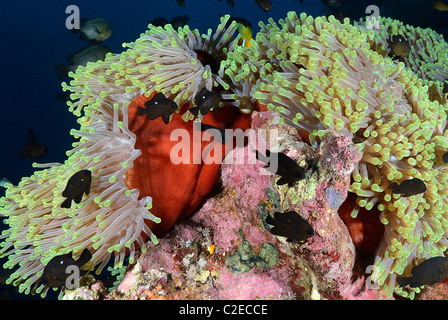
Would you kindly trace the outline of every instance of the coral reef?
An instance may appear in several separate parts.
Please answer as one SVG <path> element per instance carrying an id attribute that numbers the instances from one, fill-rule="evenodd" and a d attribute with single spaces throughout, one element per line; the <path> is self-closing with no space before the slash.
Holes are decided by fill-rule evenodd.
<path id="1" fill-rule="evenodd" d="M 350 172 L 362 156 L 350 138 L 339 136 L 328 136 L 316 151 L 305 143 L 295 131 L 280 123 L 280 117 L 272 112 L 254 112 L 252 124 L 254 130 L 248 132 L 248 144 L 229 153 L 222 164 L 221 179 L 222 187 L 218 194 L 208 199 L 194 215 L 178 224 L 156 245 L 149 244 L 146 250 L 129 269 L 117 289 L 104 296 L 103 299 L 380 299 L 385 298 L 376 290 L 364 287 L 364 276 L 354 275 L 355 249 L 346 226 L 339 217 L 336 206 L 342 202 L 328 197 L 325 190 L 330 187 L 345 198 L 350 182 Z M 264 164 L 255 160 L 253 150 L 262 147 L 271 136 L 278 134 L 278 141 L 271 149 L 284 151 L 297 162 L 305 164 L 306 160 L 313 159 L 318 164 L 306 172 L 306 178 L 295 185 L 292 190 L 275 184 L 277 176 L 270 174 L 263 168 Z M 277 210 L 295 210 L 310 222 L 316 234 L 303 243 L 287 243 L 270 233 L 265 227 L 262 216 Z M 236 160 L 245 158 L 245 163 Z M 77 293 L 68 293 L 75 297 Z"/>
<path id="2" fill-rule="evenodd" d="M 400 288 L 395 281 L 396 275 L 409 275 L 412 268 L 424 259 L 444 253 L 448 244 L 446 190 L 446 168 L 440 156 L 447 151 L 446 128 L 448 101 L 440 94 L 443 84 L 437 80 L 445 77 L 446 43 L 432 31 L 406 28 L 407 34 L 395 23 L 385 19 L 383 28 L 388 28 L 390 35 L 403 33 L 414 46 L 406 63 L 389 58 L 380 50 L 373 39 L 382 39 L 385 30 L 381 29 L 377 38 L 375 31 L 352 25 L 347 18 L 343 24 L 331 16 L 313 18 L 303 13 L 299 16 L 292 12 L 277 24 L 271 19 L 267 25 L 261 24 L 261 31 L 257 34 L 254 45 L 248 48 L 236 48 L 229 56 L 230 65 L 237 64 L 227 74 L 236 80 L 260 78 L 260 84 L 254 84 L 253 96 L 269 109 L 281 114 L 284 123 L 309 132 L 313 146 L 317 146 L 329 134 L 339 134 L 353 139 L 362 154 L 362 158 L 354 169 L 349 190 L 358 196 L 350 217 L 356 218 L 361 209 L 378 211 L 385 233 L 377 254 L 373 278 L 390 297 L 394 292 L 411 299 L 419 289 Z M 429 189 L 424 193 L 409 197 L 393 194 L 389 187 L 395 181 L 399 182 L 411 178 L 421 178 Z M 425 64 L 437 63 L 439 76 L 420 68 Z M 239 67 L 244 64 L 251 66 L 251 72 Z M 415 65 L 413 61 L 425 59 L 429 60 Z M 430 42 L 423 49 L 422 38 Z M 427 75 L 413 73 L 415 68 Z"/>
<path id="3" fill-rule="evenodd" d="M 73 78 L 69 85 L 63 83 L 63 91 L 71 91 L 69 110 L 79 117 L 80 128 L 70 130 L 73 136 L 80 139 L 67 154 L 68 158 L 63 164 L 57 163 L 35 166 L 40 169 L 30 177 L 24 177 L 18 185 L 7 184 L 5 196 L 0 201 L 0 215 L 5 217 L 9 228 L 2 233 L 1 257 L 8 257 L 5 268 L 17 267 L 7 281 L 18 287 L 21 292 L 45 295 L 48 289 L 40 281 L 44 267 L 54 256 L 70 253 L 76 258 L 84 249 L 90 250 L 93 256 L 87 268 L 100 273 L 113 255 L 115 267 L 120 268 L 127 253 L 132 263 L 137 247 L 145 249 L 144 242 L 150 239 L 157 244 L 155 232 L 162 233 L 169 229 L 179 216 L 191 213 L 214 184 L 220 166 L 207 166 L 200 164 L 190 177 L 184 177 L 183 182 L 197 187 L 190 194 L 190 198 L 165 201 L 147 193 L 133 178 L 140 176 L 133 164 L 147 163 L 171 151 L 163 144 L 176 125 L 193 129 L 192 121 L 188 121 L 190 111 L 181 109 L 185 103 L 187 110 L 201 85 L 210 88 L 224 83 L 213 73 L 209 64 L 198 63 L 201 57 L 214 57 L 219 61 L 232 46 L 235 24 L 226 25 L 230 16 L 225 16 L 214 34 L 200 35 L 197 30 L 192 31 L 187 27 L 174 31 L 170 25 L 164 29 L 152 27 L 135 42 L 126 44 L 129 49 L 120 54 L 108 54 L 104 60 L 82 66 L 68 75 Z M 136 107 L 133 101 L 141 96 L 149 97 L 158 89 L 169 94 L 171 98 L 180 104 L 167 136 L 165 123 L 152 122 L 152 135 L 148 137 L 131 131 L 129 125 L 133 124 L 132 108 Z M 67 179 L 80 170 L 90 170 L 92 174 L 91 192 L 86 200 L 67 209 L 61 207 L 62 195 Z M 168 168 L 154 166 L 154 161 L 149 165 L 153 170 L 149 179 L 160 182 Z M 156 148 L 150 151 L 139 149 L 149 137 Z M 172 181 L 166 188 L 183 188 L 182 184 Z M 166 215 L 166 220 L 157 231 L 156 227 Z M 143 172 L 139 178 L 148 179 L 147 175 Z M 233 113 L 224 113 L 228 120 Z M 170 213 L 174 203 L 177 207 Z"/>
<path id="4" fill-rule="evenodd" d="M 66 299 L 383 299 L 396 294 L 413 299 L 422 292 L 420 288 L 400 288 L 396 282 L 396 276 L 408 276 L 415 265 L 428 258 L 443 255 L 448 247 L 448 170 L 442 157 L 448 150 L 446 79 L 447 43 L 431 30 L 411 27 L 390 19 L 381 18 L 379 30 L 368 30 L 363 23 L 354 25 L 339 21 L 332 16 L 315 18 L 290 11 L 284 20 L 260 24 L 261 30 L 249 47 L 237 45 L 240 35 L 235 36 L 236 22 L 229 23 L 230 16 L 223 17 L 215 33 L 202 34 L 186 26 L 177 30 L 152 26 L 121 54 L 108 54 L 105 60 L 79 67 L 63 90 L 72 92 L 69 110 L 79 117 L 80 128 L 70 133 L 81 140 L 75 143 L 65 162 L 34 166 L 41 169 L 15 186 L 7 182 L 6 196 L 0 199 L 0 212 L 9 228 L 2 233 L 1 256 L 8 257 L 5 268 L 16 268 L 8 280 L 23 292 L 45 294 L 48 289 L 40 281 L 44 267 L 54 256 L 71 253 L 75 259 L 86 247 L 94 255 L 86 267 L 99 273 L 113 256 L 115 268 L 121 269 L 128 254 L 129 269 L 116 289 L 108 292 L 101 283 L 89 281 L 86 287 L 64 292 Z M 266 218 L 276 212 L 295 211 L 312 226 L 315 235 L 302 242 L 287 242 L 271 233 Z M 255 157 L 254 150 L 283 152 L 305 170 L 305 178 L 291 185 L 276 185 L 278 176 L 269 173 Z M 82 202 L 67 209 L 61 207 L 66 180 L 80 170 L 90 170 L 92 174 L 91 192 Z M 222 129 L 247 129 L 234 150 L 212 139 L 200 141 L 198 150 L 193 147 L 195 134 L 203 135 L 192 120 Z M 149 120 L 138 115 L 138 108 L 158 92 L 177 103 L 178 108 L 169 121 Z M 219 112 L 196 117 L 190 111 L 201 88 L 223 93 Z M 427 187 L 425 192 L 407 197 L 391 192 L 390 185 L 412 178 L 421 179 Z M 176 129 L 183 129 L 191 138 L 181 141 L 182 149 L 188 152 L 179 165 L 171 161 L 171 152 L 177 145 L 170 137 Z M 390 41 L 399 34 L 410 43 L 409 56 L 397 57 L 391 54 Z M 376 255 L 370 277 L 359 270 L 357 250 Z M 439 291 L 433 285 L 427 296 Z M 210 161 L 219 153 L 218 162 Z"/>

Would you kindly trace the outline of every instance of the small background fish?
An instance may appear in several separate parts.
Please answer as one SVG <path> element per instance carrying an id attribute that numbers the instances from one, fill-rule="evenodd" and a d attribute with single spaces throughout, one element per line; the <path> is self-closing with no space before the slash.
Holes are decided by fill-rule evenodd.
<path id="1" fill-rule="evenodd" d="M 448 5 L 443 2 L 439 1 L 437 1 L 433 3 L 433 7 L 435 10 L 445 12 L 443 11 L 448 11 Z"/>
<path id="2" fill-rule="evenodd" d="M 442 156 L 442 161 L 443 159 L 444 163 L 448 163 L 448 152 L 445 152 Z"/>
<path id="3" fill-rule="evenodd" d="M 112 29 L 109 23 L 105 19 L 101 18 L 81 18 L 81 24 L 80 29 L 73 29 L 72 32 L 75 33 L 81 32 L 80 40 L 87 41 L 93 41 L 94 43 L 106 41 L 112 34 Z"/>
<path id="4" fill-rule="evenodd" d="M 390 56 L 395 57 L 400 59 L 408 57 L 410 51 L 410 47 L 409 43 L 406 38 L 400 35 L 394 35 L 388 43 L 389 46 L 391 50 L 390 52 Z"/>
<path id="5" fill-rule="evenodd" d="M 90 62 L 96 62 L 99 60 L 104 60 L 106 56 L 111 51 L 108 47 L 101 45 L 97 44 L 95 45 L 91 45 L 82 49 L 77 52 L 73 54 L 67 55 L 66 59 L 70 64 L 66 65 L 59 64 L 55 66 L 55 70 L 56 70 L 59 78 L 61 79 L 67 76 L 70 71 L 75 72 L 79 66 L 86 66 Z"/>
<path id="6" fill-rule="evenodd" d="M 268 12 L 272 7 L 272 5 L 271 0 L 258 0 L 254 1 L 258 4 L 258 6 L 266 12 Z"/>
<path id="7" fill-rule="evenodd" d="M 38 142 L 37 141 L 32 129 L 28 129 L 27 133 L 27 137 L 29 141 L 26 145 L 23 146 L 21 151 L 17 154 L 21 157 L 32 157 L 30 158 L 42 157 L 46 155 L 48 150 L 47 146 Z"/>

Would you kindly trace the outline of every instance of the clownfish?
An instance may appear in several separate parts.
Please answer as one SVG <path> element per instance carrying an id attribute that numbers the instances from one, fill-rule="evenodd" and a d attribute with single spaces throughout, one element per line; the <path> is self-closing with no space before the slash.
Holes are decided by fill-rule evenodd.
<path id="1" fill-rule="evenodd" d="M 254 1 L 258 4 L 258 6 L 266 12 L 268 12 L 272 7 L 272 5 L 271 0 L 258 0 Z"/>
<path id="2" fill-rule="evenodd" d="M 244 47 L 249 47 L 254 44 L 254 40 L 252 36 L 252 32 L 251 28 L 247 27 L 240 23 L 238 23 L 237 28 L 240 35 L 241 35 L 242 41 L 241 45 Z"/>
<path id="3" fill-rule="evenodd" d="M 42 157 L 46 155 L 48 150 L 47 146 L 38 142 L 37 141 L 33 132 L 32 129 L 28 129 L 27 133 L 27 137 L 29 141 L 26 145 L 23 146 L 21 151 L 17 154 L 21 157 L 29 157 L 33 158 L 38 157 Z"/>

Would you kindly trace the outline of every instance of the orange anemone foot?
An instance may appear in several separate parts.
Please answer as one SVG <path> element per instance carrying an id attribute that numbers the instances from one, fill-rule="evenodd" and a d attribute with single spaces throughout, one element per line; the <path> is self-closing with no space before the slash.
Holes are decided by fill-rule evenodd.
<path id="1" fill-rule="evenodd" d="M 347 227 L 353 242 L 356 247 L 363 252 L 370 254 L 375 254 L 384 235 L 384 226 L 381 222 L 379 217 L 380 213 L 378 209 L 375 207 L 371 210 L 367 210 L 364 208 L 360 208 L 356 218 L 352 218 L 350 215 L 356 204 L 357 195 L 349 192 L 347 198 L 338 210 L 339 215 Z"/>
<path id="2" fill-rule="evenodd" d="M 140 197 L 151 196 L 153 200 L 151 212 L 162 220 L 159 224 L 151 223 L 150 228 L 156 235 L 161 236 L 170 229 L 176 222 L 189 216 L 197 209 L 205 197 L 212 189 L 216 181 L 222 160 L 229 149 L 213 140 L 207 133 L 203 133 L 190 121 L 186 122 L 181 118 L 182 112 L 174 113 L 170 122 L 166 125 L 160 117 L 155 120 L 148 120 L 146 116 L 139 116 L 137 112 L 137 106 L 143 106 L 145 102 L 153 97 L 155 93 L 147 98 L 144 94 L 132 101 L 128 108 L 129 128 L 136 136 L 135 149 L 141 150 L 142 155 L 134 161 L 134 166 L 128 171 L 127 178 L 128 187 L 139 189 Z M 233 127 L 236 118 L 242 130 L 247 129 L 248 121 L 242 121 L 237 108 L 221 108 L 218 114 L 211 112 L 204 116 L 201 122 L 224 129 Z"/>

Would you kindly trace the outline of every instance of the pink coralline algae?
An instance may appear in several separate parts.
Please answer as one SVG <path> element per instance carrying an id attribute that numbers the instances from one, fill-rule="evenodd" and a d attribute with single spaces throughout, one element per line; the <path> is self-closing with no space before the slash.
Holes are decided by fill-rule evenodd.
<path id="1" fill-rule="evenodd" d="M 138 257 L 135 264 L 128 266 L 127 272 L 118 287 L 104 295 L 103 299 L 383 299 L 377 290 L 366 288 L 364 273 L 356 271 L 356 251 L 347 228 L 336 211 L 346 197 L 352 169 L 360 159 L 360 153 L 349 137 L 329 136 L 315 149 L 303 141 L 296 131 L 282 124 L 278 116 L 271 112 L 253 112 L 252 117 L 252 130 L 246 131 L 248 144 L 235 149 L 227 155 L 221 167 L 221 174 L 215 195 L 207 199 L 194 215 L 178 224 L 160 240 L 159 245 L 147 244 L 147 250 Z M 302 243 L 287 242 L 266 230 L 265 220 L 267 215 L 276 212 L 295 211 L 311 224 L 315 234 Z M 255 159 L 254 149 L 263 152 L 268 148 L 272 151 L 285 153 L 306 170 L 305 179 L 298 181 L 291 189 L 287 185 L 277 186 L 276 181 L 279 177 L 270 173 L 264 168 L 265 164 Z"/>

